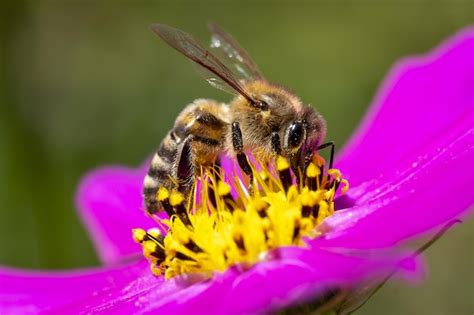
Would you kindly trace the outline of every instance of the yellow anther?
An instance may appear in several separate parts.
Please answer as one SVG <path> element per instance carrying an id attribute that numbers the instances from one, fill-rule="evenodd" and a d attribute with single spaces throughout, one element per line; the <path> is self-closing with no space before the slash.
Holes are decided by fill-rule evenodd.
<path id="1" fill-rule="evenodd" d="M 249 208 L 253 208 L 255 211 L 259 212 L 263 210 L 268 206 L 267 202 L 266 202 L 261 198 L 259 198 L 254 200 L 249 204 Z"/>
<path id="2" fill-rule="evenodd" d="M 157 198 L 159 201 L 163 201 L 169 198 L 170 194 L 168 189 L 162 186 L 161 186 L 158 191 L 157 194 Z"/>
<path id="3" fill-rule="evenodd" d="M 219 181 L 217 187 L 217 191 L 219 196 L 225 196 L 231 193 L 231 189 L 230 185 L 222 181 Z"/>
<path id="4" fill-rule="evenodd" d="M 155 252 L 157 248 L 157 244 L 153 241 L 145 241 L 142 243 L 143 249 L 143 253 L 145 257 L 151 256 L 150 255 L 150 254 Z"/>
<path id="5" fill-rule="evenodd" d="M 318 223 L 319 223 L 324 219 L 329 216 L 329 207 L 327 202 L 325 201 L 321 201 L 319 204 L 318 216 L 317 219 Z"/>
<path id="6" fill-rule="evenodd" d="M 171 206 L 176 206 L 182 204 L 184 200 L 184 196 L 182 193 L 175 191 L 174 190 L 171 194 L 170 198 L 170 202 Z"/>
<path id="7" fill-rule="evenodd" d="M 268 180 L 269 176 L 267 171 L 265 170 L 263 170 L 259 172 L 259 175 L 262 181 L 264 181 Z"/>
<path id="8" fill-rule="evenodd" d="M 314 163 L 310 163 L 307 168 L 306 171 L 306 175 L 311 178 L 314 178 L 320 175 L 320 169 L 317 167 L 316 167 Z"/>
<path id="9" fill-rule="evenodd" d="M 318 201 L 317 196 L 319 195 L 315 192 L 311 192 L 307 191 L 301 195 L 301 202 L 303 206 L 309 206 L 311 207 L 316 205 Z"/>
<path id="10" fill-rule="evenodd" d="M 133 239 L 136 243 L 140 243 L 144 240 L 146 233 L 143 229 L 141 229 L 137 228 L 132 230 Z"/>
<path id="11" fill-rule="evenodd" d="M 155 264 L 151 264 L 150 267 L 151 272 L 156 276 L 161 276 L 163 271 L 161 267 L 160 267 Z"/>
<path id="12" fill-rule="evenodd" d="M 290 166 L 287 160 L 287 159 L 282 156 L 278 156 L 276 162 L 277 169 L 278 171 L 282 171 L 288 169 Z"/>
<path id="13" fill-rule="evenodd" d="M 263 218 L 262 225 L 264 229 L 264 230 L 268 230 L 271 226 L 271 221 L 267 218 Z"/>

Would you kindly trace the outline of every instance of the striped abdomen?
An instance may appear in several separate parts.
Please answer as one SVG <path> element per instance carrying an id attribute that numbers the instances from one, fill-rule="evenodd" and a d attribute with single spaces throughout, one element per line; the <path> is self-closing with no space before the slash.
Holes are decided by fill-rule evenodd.
<path id="1" fill-rule="evenodd" d="M 194 177 L 200 170 L 202 166 L 213 165 L 224 147 L 225 134 L 229 124 L 225 121 L 229 119 L 226 107 L 212 100 L 196 100 L 182 111 L 176 120 L 173 128 L 162 141 L 152 161 L 144 182 L 144 199 L 146 208 L 149 213 L 154 213 L 162 209 L 157 200 L 157 193 L 160 187 L 164 187 L 170 190 L 176 189 L 187 195 L 190 190 Z"/>
<path id="2" fill-rule="evenodd" d="M 161 143 L 151 162 L 147 175 L 145 175 L 143 192 L 146 209 L 149 213 L 156 213 L 160 208 L 156 197 L 159 187 L 163 186 L 170 190 L 176 186 L 172 179 L 173 173 L 173 167 L 178 149 L 178 142 L 171 129 Z"/>

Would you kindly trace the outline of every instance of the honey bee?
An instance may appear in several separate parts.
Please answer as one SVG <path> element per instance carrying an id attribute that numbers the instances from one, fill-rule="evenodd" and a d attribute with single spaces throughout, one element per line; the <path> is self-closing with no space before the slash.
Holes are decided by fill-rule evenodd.
<path id="1" fill-rule="evenodd" d="M 168 191 L 176 190 L 188 197 L 195 178 L 203 168 L 215 166 L 222 152 L 235 157 L 242 171 L 251 178 L 252 170 L 245 152 L 249 152 L 262 161 L 267 161 L 276 155 L 281 155 L 289 161 L 293 171 L 298 178 L 316 150 L 331 146 L 331 165 L 334 152 L 334 142 L 322 144 L 326 134 L 326 123 L 324 118 L 313 108 L 305 104 L 294 94 L 282 86 L 268 82 L 263 76 L 256 65 L 233 37 L 214 24 L 209 25 L 211 33 L 211 49 L 216 55 L 206 49 L 190 34 L 166 25 L 154 24 L 151 28 L 162 40 L 202 68 L 206 73 L 205 79 L 213 86 L 232 93 L 236 96 L 227 104 L 208 99 L 199 99 L 186 106 L 176 119 L 174 126 L 165 136 L 151 162 L 148 173 L 145 178 L 143 194 L 147 212 L 153 214 L 160 210 L 170 208 L 170 203 L 164 204 L 157 195 L 162 186 Z"/>

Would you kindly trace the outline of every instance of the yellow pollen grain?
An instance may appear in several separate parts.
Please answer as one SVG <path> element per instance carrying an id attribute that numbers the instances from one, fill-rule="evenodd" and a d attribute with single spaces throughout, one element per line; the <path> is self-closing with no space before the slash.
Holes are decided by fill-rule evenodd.
<path id="1" fill-rule="evenodd" d="M 175 191 L 174 190 L 171 194 L 170 198 L 170 202 L 171 206 L 176 206 L 182 204 L 182 203 L 184 200 L 184 196 L 182 193 Z"/>
<path id="2" fill-rule="evenodd" d="M 159 201 L 163 201 L 169 198 L 170 195 L 169 190 L 162 186 L 158 189 L 157 198 Z"/>
<path id="3" fill-rule="evenodd" d="M 278 156 L 276 162 L 277 169 L 278 171 L 282 171 L 288 169 L 290 166 L 288 162 L 284 157 L 280 156 Z"/>

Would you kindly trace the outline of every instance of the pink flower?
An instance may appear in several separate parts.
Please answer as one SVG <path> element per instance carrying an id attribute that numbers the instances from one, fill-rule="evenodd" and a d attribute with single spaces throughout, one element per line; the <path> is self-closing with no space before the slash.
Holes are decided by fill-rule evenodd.
<path id="1" fill-rule="evenodd" d="M 338 157 L 336 165 L 350 181 L 352 188 L 344 198 L 337 200 L 340 210 L 324 221 L 322 228 L 326 231 L 322 236 L 309 241 L 309 248 L 288 247 L 282 249 L 282 257 L 276 260 L 261 262 L 244 272 L 235 267 L 214 276 L 211 280 L 190 284 L 177 278 L 168 281 L 152 275 L 145 260 L 140 258 L 139 249 L 130 236 L 131 229 L 137 227 L 151 227 L 155 224 L 143 215 L 141 195 L 142 180 L 146 171 L 144 167 L 133 170 L 122 167 L 109 167 L 93 171 L 82 182 L 77 199 L 81 215 L 89 231 L 99 255 L 106 266 L 102 268 L 65 272 L 37 272 L 0 268 L 0 309 L 2 314 L 99 312 L 128 313 L 217 314 L 252 313 L 287 306 L 304 299 L 317 297 L 329 289 L 343 287 L 397 270 L 398 274 L 412 279 L 420 273 L 418 257 L 394 249 L 417 237 L 436 232 L 453 220 L 464 217 L 473 203 L 472 183 L 474 172 L 473 130 L 474 118 L 474 27 L 462 31 L 425 56 L 403 59 L 389 73 L 363 122 Z"/>

